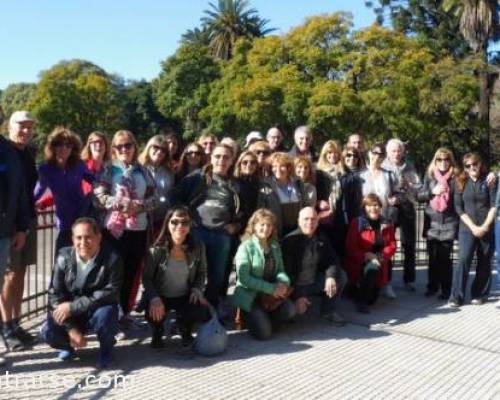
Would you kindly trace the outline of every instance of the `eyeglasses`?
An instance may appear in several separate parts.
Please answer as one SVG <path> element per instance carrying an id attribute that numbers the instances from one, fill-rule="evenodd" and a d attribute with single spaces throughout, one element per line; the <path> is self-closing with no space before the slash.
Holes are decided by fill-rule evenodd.
<path id="1" fill-rule="evenodd" d="M 186 152 L 187 156 L 199 156 L 202 154 L 198 151 L 190 151 Z"/>
<path id="2" fill-rule="evenodd" d="M 54 148 L 59 148 L 64 147 L 69 148 L 73 148 L 73 143 L 72 143 L 68 141 L 54 141 L 52 145 L 53 145 Z"/>
<path id="3" fill-rule="evenodd" d="M 167 152 L 167 149 L 163 147 L 155 145 L 152 145 L 151 148 L 156 151 L 160 152 L 164 154 Z"/>
<path id="4" fill-rule="evenodd" d="M 345 158 L 357 158 L 359 157 L 355 154 L 351 153 L 347 153 L 345 156 Z"/>
<path id="5" fill-rule="evenodd" d="M 179 225 L 183 227 L 187 227 L 190 226 L 190 220 L 186 219 L 171 219 L 169 222 L 170 224 L 174 226 L 178 226 Z"/>
<path id="6" fill-rule="evenodd" d="M 450 161 L 449 158 L 436 158 L 436 162 L 448 162 Z"/>
<path id="7" fill-rule="evenodd" d="M 270 154 L 270 151 L 264 150 L 255 150 L 255 153 L 258 155 L 266 155 L 266 156 Z"/>
<path id="8" fill-rule="evenodd" d="M 130 143 L 127 143 L 115 145 L 112 147 L 121 152 L 124 150 L 129 150 L 134 146 L 133 143 L 129 142 Z"/>
<path id="9" fill-rule="evenodd" d="M 230 156 L 226 154 L 213 154 L 213 157 L 218 160 L 221 159 L 225 160 L 229 160 L 230 158 Z"/>
<path id="10" fill-rule="evenodd" d="M 472 162 L 474 163 L 466 164 L 465 165 L 465 169 L 470 169 L 472 167 L 477 167 L 478 163 L 476 162 Z"/>
<path id="11" fill-rule="evenodd" d="M 241 163 L 241 165 L 245 165 L 243 166 L 249 165 L 253 165 L 257 164 L 256 161 L 252 160 L 243 160 Z"/>

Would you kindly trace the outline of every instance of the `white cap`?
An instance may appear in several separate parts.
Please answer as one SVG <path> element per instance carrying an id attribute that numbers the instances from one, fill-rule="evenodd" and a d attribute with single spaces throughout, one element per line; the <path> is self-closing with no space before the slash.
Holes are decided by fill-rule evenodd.
<path id="1" fill-rule="evenodd" d="M 263 140 L 263 137 L 261 133 L 257 131 L 252 131 L 247 135 L 244 147 L 246 148 L 253 142 L 259 140 Z"/>
<path id="2" fill-rule="evenodd" d="M 11 116 L 9 122 L 11 124 L 29 121 L 34 122 L 35 120 L 31 113 L 27 111 L 15 111 Z"/>

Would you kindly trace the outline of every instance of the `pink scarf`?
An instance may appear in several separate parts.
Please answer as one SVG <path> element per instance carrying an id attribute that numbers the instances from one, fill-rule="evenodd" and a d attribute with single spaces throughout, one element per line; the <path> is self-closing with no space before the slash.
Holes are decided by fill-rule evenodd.
<path id="1" fill-rule="evenodd" d="M 450 168 L 448 172 L 443 175 L 436 167 L 433 174 L 438 184 L 441 184 L 444 188 L 444 192 L 439 195 L 435 195 L 430 202 L 430 205 L 433 210 L 438 212 L 442 212 L 447 209 L 450 198 L 450 187 L 448 182 L 453 172 L 453 168 Z"/>

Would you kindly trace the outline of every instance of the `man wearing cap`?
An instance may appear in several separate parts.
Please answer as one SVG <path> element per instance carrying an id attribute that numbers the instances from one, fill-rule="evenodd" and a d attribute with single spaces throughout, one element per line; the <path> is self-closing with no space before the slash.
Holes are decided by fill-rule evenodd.
<path id="1" fill-rule="evenodd" d="M 5 272 L 11 248 L 16 251 L 20 250 L 24 246 L 26 235 L 30 222 L 30 216 L 23 171 L 21 162 L 17 153 L 7 139 L 0 135 L 0 287 L 2 287 Z M 0 365 L 5 364 L 5 359 L 0 356 Z"/>
<path id="2" fill-rule="evenodd" d="M 294 157 L 301 156 L 307 156 L 313 161 L 317 161 L 317 155 L 312 145 L 313 141 L 313 136 L 312 132 L 310 128 L 306 126 L 300 126 L 295 129 L 294 136 L 294 144 L 288 154 Z"/>
<path id="3" fill-rule="evenodd" d="M 257 131 L 251 131 L 246 137 L 244 148 L 247 149 L 248 149 L 251 144 L 257 141 L 259 141 L 263 140 L 263 137 L 261 133 Z"/>
<path id="4" fill-rule="evenodd" d="M 25 189 L 29 208 L 30 224 L 25 244 L 22 249 L 10 248 L 10 258 L 4 278 L 4 283 L 0 300 L 0 307 L 2 315 L 3 333 L 6 344 L 11 351 L 24 350 L 34 343 L 35 338 L 27 332 L 19 325 L 19 321 L 24 285 L 24 278 L 27 266 L 35 264 L 37 260 L 36 216 L 33 193 L 38 177 L 35 159 L 35 150 L 28 145 L 33 136 L 35 120 L 28 111 L 15 111 L 11 116 L 9 122 L 9 140 L 21 163 L 20 170 L 24 177 Z"/>

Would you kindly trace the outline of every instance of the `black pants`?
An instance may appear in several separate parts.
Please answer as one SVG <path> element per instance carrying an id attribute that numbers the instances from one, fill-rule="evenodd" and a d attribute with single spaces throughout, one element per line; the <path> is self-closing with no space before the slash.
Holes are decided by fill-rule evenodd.
<path id="1" fill-rule="evenodd" d="M 356 302 L 367 305 L 371 305 L 375 303 L 378 298 L 379 293 L 379 289 L 376 284 L 379 271 L 373 269 L 366 272 L 364 272 L 358 283 L 356 290 L 355 297 Z"/>
<path id="2" fill-rule="evenodd" d="M 415 209 L 412 203 L 406 200 L 399 209 L 399 216 L 398 214 L 401 239 L 401 243 L 404 255 L 404 270 L 403 277 L 404 283 L 411 283 L 415 282 L 415 263 L 416 241 L 416 214 Z"/>
<path id="3" fill-rule="evenodd" d="M 160 296 L 166 311 L 175 310 L 176 314 L 176 320 L 180 328 L 190 332 L 194 323 L 203 322 L 208 321 L 209 315 L 207 307 L 199 304 L 193 304 L 189 302 L 189 296 L 186 296 L 171 298 Z M 146 319 L 151 326 L 153 330 L 162 330 L 165 317 L 159 321 L 153 321 L 149 315 L 149 302 L 146 305 Z"/>
<path id="4" fill-rule="evenodd" d="M 429 239 L 427 242 L 427 247 L 429 259 L 427 291 L 432 292 L 437 292 L 440 288 L 443 295 L 449 296 L 451 291 L 452 277 L 452 258 L 451 258 L 453 247 L 453 241 L 450 240 L 446 241 L 441 241 L 433 239 Z"/>
<path id="5" fill-rule="evenodd" d="M 128 314 L 133 308 L 140 283 L 142 268 L 147 246 L 147 231 L 137 231 L 125 230 L 122 236 L 118 239 L 116 239 L 106 231 L 106 237 L 115 248 L 121 256 L 123 261 L 123 280 L 120 295 L 120 305 L 124 314 Z"/>

